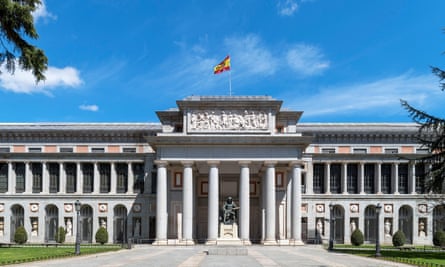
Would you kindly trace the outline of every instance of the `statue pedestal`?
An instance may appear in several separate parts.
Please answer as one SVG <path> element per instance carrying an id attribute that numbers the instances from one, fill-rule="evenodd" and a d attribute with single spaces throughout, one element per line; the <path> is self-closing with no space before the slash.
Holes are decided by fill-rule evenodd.
<path id="1" fill-rule="evenodd" d="M 238 236 L 238 227 L 237 223 L 229 224 L 220 223 L 220 226 L 219 237 L 217 240 L 217 245 L 242 245 L 242 242 Z"/>

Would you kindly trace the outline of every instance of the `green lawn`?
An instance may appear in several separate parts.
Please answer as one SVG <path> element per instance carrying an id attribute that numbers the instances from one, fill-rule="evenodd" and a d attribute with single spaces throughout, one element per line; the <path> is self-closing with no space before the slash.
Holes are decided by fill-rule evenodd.
<path id="1" fill-rule="evenodd" d="M 65 257 L 75 256 L 74 251 L 74 245 L 65 245 L 58 247 L 29 246 L 16 246 L 8 248 L 0 248 L 0 265 L 5 265 L 17 263 L 32 262 L 30 261 L 44 260 L 56 258 Z M 115 245 L 109 246 L 108 244 L 103 246 L 81 246 L 81 255 L 97 253 L 120 250 L 122 247 Z"/>

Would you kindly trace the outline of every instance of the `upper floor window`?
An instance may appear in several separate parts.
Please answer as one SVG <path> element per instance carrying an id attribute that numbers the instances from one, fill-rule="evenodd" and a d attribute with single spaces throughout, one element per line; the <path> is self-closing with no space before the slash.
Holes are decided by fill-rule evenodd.
<path id="1" fill-rule="evenodd" d="M 10 151 L 10 147 L 0 147 L 0 153 L 9 153 Z"/>
<path id="2" fill-rule="evenodd" d="M 385 148 L 385 150 L 384 150 L 386 154 L 396 154 L 398 153 L 398 149 L 396 148 Z"/>
<path id="3" fill-rule="evenodd" d="M 101 147 L 92 147 L 91 150 L 91 152 L 96 153 L 103 153 L 105 152 L 105 148 Z"/>
<path id="4" fill-rule="evenodd" d="M 28 150 L 28 152 L 42 152 L 42 148 L 40 147 L 29 147 Z"/>
<path id="5" fill-rule="evenodd" d="M 419 148 L 417 150 L 416 148 L 416 153 L 419 154 L 429 154 L 429 149 Z"/>
<path id="6" fill-rule="evenodd" d="M 335 148 L 322 148 L 321 151 L 323 153 L 334 154 L 335 152 Z"/>
<path id="7" fill-rule="evenodd" d="M 59 152 L 64 153 L 70 153 L 74 152 L 74 151 L 73 147 L 60 147 L 59 150 Z"/>
<path id="8" fill-rule="evenodd" d="M 365 154 L 367 153 L 367 149 L 365 148 L 354 148 L 353 151 L 353 153 L 358 154 Z"/>
<path id="9" fill-rule="evenodd" d="M 123 153 L 136 153 L 136 147 L 124 147 L 122 150 Z"/>

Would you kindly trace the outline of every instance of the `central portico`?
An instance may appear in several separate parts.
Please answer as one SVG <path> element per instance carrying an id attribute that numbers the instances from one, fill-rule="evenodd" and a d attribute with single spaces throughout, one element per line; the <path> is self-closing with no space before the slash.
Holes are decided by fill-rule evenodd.
<path id="1" fill-rule="evenodd" d="M 296 133 L 296 125 L 303 112 L 281 110 L 282 102 L 267 96 L 191 96 L 177 102 L 178 108 L 157 112 L 162 125 L 162 132 L 146 138 L 156 152 L 157 179 L 156 214 L 156 245 L 179 244 L 189 245 L 199 242 L 211 245 L 223 243 L 219 231 L 222 206 L 227 197 L 232 197 L 239 208 L 237 216 L 239 231 L 236 236 L 240 243 L 247 245 L 257 241 L 265 245 L 286 244 L 301 244 L 301 171 L 304 166 L 301 154 L 311 141 L 310 137 Z"/>

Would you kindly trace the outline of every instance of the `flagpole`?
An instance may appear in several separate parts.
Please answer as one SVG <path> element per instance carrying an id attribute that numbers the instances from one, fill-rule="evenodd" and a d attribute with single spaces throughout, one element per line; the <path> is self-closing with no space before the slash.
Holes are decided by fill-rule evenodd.
<path id="1" fill-rule="evenodd" d="M 231 72 L 229 69 L 229 96 L 233 95 L 232 94 L 231 79 Z"/>

